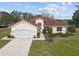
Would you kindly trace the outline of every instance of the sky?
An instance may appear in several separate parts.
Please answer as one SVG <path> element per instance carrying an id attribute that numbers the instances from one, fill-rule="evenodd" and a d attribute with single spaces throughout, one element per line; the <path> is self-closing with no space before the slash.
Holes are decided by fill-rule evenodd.
<path id="1" fill-rule="evenodd" d="M 0 2 L 0 11 L 5 11 L 10 13 L 11 12 L 14 10 L 16 10 L 24 12 L 29 12 L 34 14 L 35 15 L 43 13 L 42 12 L 51 14 L 55 17 L 53 18 L 60 19 L 72 19 L 72 16 L 76 9 L 77 11 L 77 8 L 75 6 L 76 2 Z"/>

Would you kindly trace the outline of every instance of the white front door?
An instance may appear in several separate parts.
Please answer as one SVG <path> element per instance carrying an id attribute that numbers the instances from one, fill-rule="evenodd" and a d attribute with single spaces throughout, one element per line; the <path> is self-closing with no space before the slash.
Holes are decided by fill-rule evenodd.
<path id="1" fill-rule="evenodd" d="M 15 37 L 18 38 L 33 38 L 33 30 L 28 30 L 30 29 L 26 30 L 21 30 L 17 29 L 16 31 L 15 29 Z"/>

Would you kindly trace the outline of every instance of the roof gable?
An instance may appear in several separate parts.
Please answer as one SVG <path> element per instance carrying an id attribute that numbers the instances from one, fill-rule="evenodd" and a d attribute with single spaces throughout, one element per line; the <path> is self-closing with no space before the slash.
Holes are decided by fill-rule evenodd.
<path id="1" fill-rule="evenodd" d="M 34 27 L 37 27 L 28 22 L 24 20 L 22 20 L 18 22 L 11 26 L 9 27 L 14 27 L 19 24 L 24 23 L 28 24 L 27 23 L 30 25 Z"/>

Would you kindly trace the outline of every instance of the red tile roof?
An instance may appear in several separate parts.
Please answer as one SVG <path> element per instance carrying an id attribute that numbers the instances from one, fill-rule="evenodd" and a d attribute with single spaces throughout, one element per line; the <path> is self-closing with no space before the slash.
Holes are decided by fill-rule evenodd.
<path id="1" fill-rule="evenodd" d="M 43 16 L 37 15 L 39 16 L 35 16 L 30 19 L 25 19 L 26 21 L 36 26 L 35 21 L 39 18 L 40 18 L 44 21 L 44 25 L 51 26 L 68 26 L 68 23 L 66 21 L 62 20 L 57 20 L 53 18 L 45 17 L 47 16 Z"/>
<path id="2" fill-rule="evenodd" d="M 55 20 L 54 18 L 44 17 L 46 16 L 42 16 L 38 15 L 40 16 L 35 16 L 28 20 L 27 21 L 34 25 L 36 25 L 35 22 L 35 20 L 38 20 L 36 19 L 41 18 L 44 22 L 45 25 L 54 26 L 67 26 L 68 25 L 66 21 L 60 20 Z"/>

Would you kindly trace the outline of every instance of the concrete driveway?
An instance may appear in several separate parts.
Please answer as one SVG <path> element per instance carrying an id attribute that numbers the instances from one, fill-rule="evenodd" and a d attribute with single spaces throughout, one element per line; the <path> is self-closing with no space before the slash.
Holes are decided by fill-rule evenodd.
<path id="1" fill-rule="evenodd" d="M 32 39 L 25 39 L 21 38 L 23 39 L 14 39 L 7 44 L 1 49 L 0 50 L 0 56 L 27 56 L 29 52 L 30 47 L 32 42 Z"/>

